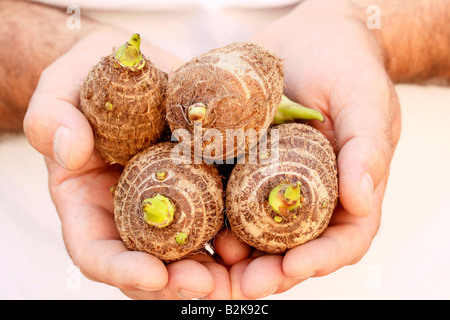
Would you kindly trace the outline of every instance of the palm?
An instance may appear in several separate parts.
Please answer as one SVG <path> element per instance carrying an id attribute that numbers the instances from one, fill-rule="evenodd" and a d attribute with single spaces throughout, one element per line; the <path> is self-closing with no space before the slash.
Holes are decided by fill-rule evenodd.
<path id="1" fill-rule="evenodd" d="M 70 254 L 73 257 L 77 255 L 79 248 L 83 247 L 86 242 L 98 239 L 119 239 L 114 223 L 112 198 L 109 190 L 116 182 L 120 171 L 107 166 L 98 156 L 94 156 L 82 169 L 75 171 L 68 171 L 62 168 L 51 160 L 47 159 L 47 165 L 49 172 L 49 186 L 52 198 L 62 221 L 63 231 L 65 239 L 68 240 L 67 245 Z"/>

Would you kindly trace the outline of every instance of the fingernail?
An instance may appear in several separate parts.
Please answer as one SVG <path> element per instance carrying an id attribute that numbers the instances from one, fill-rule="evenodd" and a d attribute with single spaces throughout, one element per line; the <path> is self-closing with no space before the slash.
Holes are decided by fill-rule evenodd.
<path id="1" fill-rule="evenodd" d="M 53 148 L 55 159 L 61 166 L 65 168 L 70 157 L 71 141 L 72 131 L 68 128 L 64 126 L 60 126 L 56 131 L 53 140 Z"/>
<path id="2" fill-rule="evenodd" d="M 371 177 L 368 173 L 365 173 L 361 179 L 360 184 L 360 188 L 365 196 L 367 201 L 367 202 L 369 209 L 372 203 L 372 198 L 374 190 L 374 185 L 373 181 Z"/>
<path id="3" fill-rule="evenodd" d="M 266 292 L 263 296 L 264 297 L 265 297 L 269 296 L 273 294 L 277 291 L 278 291 L 278 286 L 274 286 Z"/>
<path id="4" fill-rule="evenodd" d="M 295 277 L 295 279 L 300 280 L 305 280 L 311 277 L 315 274 L 314 270 L 313 272 L 311 272 L 298 276 Z"/>
<path id="5" fill-rule="evenodd" d="M 144 291 L 149 291 L 149 292 L 158 290 L 159 289 L 145 287 L 140 285 L 139 285 L 135 286 L 136 291 L 137 290 Z"/>
<path id="6" fill-rule="evenodd" d="M 180 289 L 177 294 L 181 299 L 186 300 L 197 299 L 205 297 L 208 294 L 201 294 L 189 291 L 184 289 Z"/>

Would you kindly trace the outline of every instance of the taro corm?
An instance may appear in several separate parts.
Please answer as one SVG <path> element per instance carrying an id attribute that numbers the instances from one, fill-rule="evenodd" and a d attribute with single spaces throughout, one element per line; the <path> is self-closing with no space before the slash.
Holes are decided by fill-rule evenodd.
<path id="1" fill-rule="evenodd" d="M 130 40 L 109 56 L 102 58 L 98 64 L 92 67 L 87 76 L 82 88 L 80 103 L 80 108 L 89 121 L 94 132 L 96 148 L 107 163 L 125 165 L 130 158 L 147 147 L 155 143 L 161 138 L 166 124 L 165 117 L 164 102 L 167 80 L 167 74 L 155 67 L 140 51 L 140 38 L 139 34 L 133 34 Z"/>
<path id="2" fill-rule="evenodd" d="M 338 193 L 336 159 L 330 143 L 318 130 L 296 121 L 308 119 L 325 120 L 320 112 L 296 104 L 283 95 L 283 66 L 280 59 L 261 46 L 251 43 L 235 43 L 216 49 L 194 58 L 168 76 L 144 57 L 140 51 L 140 36 L 134 33 L 129 41 L 91 68 L 82 88 L 80 106 L 93 128 L 96 148 L 107 163 L 123 165 L 123 171 L 118 182 L 112 189 L 115 222 L 120 236 L 128 249 L 150 253 L 167 263 L 181 259 L 203 250 L 208 242 L 212 240 L 224 224 L 225 208 L 231 230 L 237 238 L 262 251 L 278 254 L 318 237 L 326 228 L 337 202 Z M 238 153 L 258 147 L 261 135 L 255 140 L 245 133 L 249 130 L 267 130 L 272 137 L 277 129 L 279 139 L 276 146 L 279 157 L 277 162 L 268 154 L 259 154 L 259 161 L 220 167 L 209 165 L 207 160 L 226 160 L 250 155 Z M 203 134 L 210 129 L 221 135 L 221 147 L 205 153 L 214 141 L 202 138 L 199 150 L 190 141 L 187 148 L 189 161 L 177 158 L 178 143 L 160 141 L 167 128 L 166 123 L 172 132 L 180 128 L 193 135 L 198 127 Z M 227 135 L 227 129 L 244 136 L 245 148 L 239 148 L 232 135 L 231 150 Z M 268 153 L 273 151 L 270 136 L 266 141 Z M 217 168 L 226 173 L 223 182 Z M 224 200 L 224 184 L 226 184 L 226 199 Z M 202 161 L 191 161 L 194 156 Z"/>
<path id="3" fill-rule="evenodd" d="M 214 49 L 190 60 L 169 75 L 166 105 L 168 123 L 172 132 L 178 129 L 184 129 L 194 134 L 195 125 L 201 124 L 201 130 L 215 129 L 220 134 L 224 141 L 218 146 L 206 153 L 200 154 L 211 144 L 213 139 L 202 139 L 203 146 L 199 149 L 200 155 L 192 145 L 192 150 L 198 156 L 215 160 L 224 160 L 239 156 L 237 146 L 227 148 L 226 131 L 231 130 L 234 134 L 239 130 L 246 134 L 250 130 L 257 132 L 270 126 L 279 105 L 283 91 L 283 66 L 280 59 L 261 46 L 251 43 L 234 43 L 223 47 Z M 255 145 L 258 141 L 245 137 L 245 145 L 247 150 Z"/>
<path id="4" fill-rule="evenodd" d="M 292 248 L 318 237 L 327 227 L 337 203 L 338 191 L 338 184 L 336 158 L 331 145 L 324 135 L 319 131 L 308 125 L 297 123 L 288 123 L 271 128 L 278 131 L 279 141 L 278 147 L 279 159 L 275 161 L 261 159 L 256 163 L 236 164 L 228 180 L 226 191 L 226 211 L 232 232 L 237 238 L 262 251 L 275 254 L 283 253 Z M 269 150 L 271 150 L 272 139 L 268 139 Z"/>
<path id="5" fill-rule="evenodd" d="M 138 154 L 129 161 L 113 191 L 116 224 L 120 235 L 128 249 L 147 252 L 166 262 L 175 261 L 194 253 L 203 250 L 205 244 L 213 238 L 224 224 L 224 214 L 223 187 L 221 178 L 216 168 L 207 164 L 179 163 L 175 161 L 172 154 L 175 144 L 170 142 L 161 142 L 150 147 Z"/>

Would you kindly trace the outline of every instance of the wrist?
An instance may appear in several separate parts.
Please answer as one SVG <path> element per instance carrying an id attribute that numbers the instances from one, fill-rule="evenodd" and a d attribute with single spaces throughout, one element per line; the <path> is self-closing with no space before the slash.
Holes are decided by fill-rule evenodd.
<path id="1" fill-rule="evenodd" d="M 374 51 L 381 61 L 385 62 L 387 54 L 384 40 L 380 31 L 381 25 L 381 14 L 379 10 L 379 6 L 373 4 L 374 0 L 366 1 L 338 0 L 305 0 L 297 6 L 292 15 L 298 15 L 294 18 L 298 19 L 301 17 L 313 17 L 317 19 L 332 21 L 338 19 L 343 19 L 348 21 L 361 29 L 374 48 Z"/>
<path id="2" fill-rule="evenodd" d="M 292 93 L 305 84 L 303 79 L 312 77 L 317 78 L 320 72 L 325 72 L 331 82 L 338 75 L 324 71 L 316 66 L 330 65 L 330 67 L 338 64 L 343 73 L 352 63 L 362 63 L 359 58 L 355 60 L 355 56 L 363 55 L 366 60 L 370 59 L 384 67 L 385 57 L 383 47 L 373 33 L 368 29 L 365 21 L 362 16 L 357 16 L 348 2 L 343 0 L 305 0 L 288 14 L 267 27 L 254 37 L 254 41 L 263 45 L 274 52 L 283 60 L 287 95 L 295 98 Z"/>
<path id="3" fill-rule="evenodd" d="M 426 0 L 417 0 L 405 2 L 399 1 L 377 0 L 339 0 L 346 3 L 349 17 L 364 25 L 369 34 L 376 42 L 381 51 L 385 68 L 390 77 L 395 83 L 408 82 L 420 83 L 435 79 L 448 81 L 450 77 L 450 61 L 448 57 L 450 50 L 450 27 L 447 21 L 450 11 L 447 0 L 435 0 L 431 2 Z"/>

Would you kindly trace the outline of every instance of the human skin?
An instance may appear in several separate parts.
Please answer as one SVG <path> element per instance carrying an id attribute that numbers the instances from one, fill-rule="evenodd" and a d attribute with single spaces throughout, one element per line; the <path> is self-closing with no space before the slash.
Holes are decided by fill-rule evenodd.
<path id="1" fill-rule="evenodd" d="M 312 1 L 305 1 L 289 14 L 267 27 L 254 37 L 254 41 L 274 50 L 285 61 L 285 93 L 294 100 L 308 107 L 319 109 L 326 117 L 325 123 L 313 122 L 309 123 L 323 132 L 333 144 L 338 157 L 339 185 L 339 204 L 333 215 L 329 228 L 317 239 L 290 250 L 284 255 L 262 255 L 239 243 L 242 254 L 236 249 L 231 257 L 226 254 L 230 251 L 229 236 L 217 239 L 215 247 L 224 260 L 231 265 L 232 294 L 234 298 L 259 298 L 275 293 L 281 293 L 309 278 L 327 275 L 345 266 L 358 262 L 368 250 L 380 224 L 382 202 L 389 174 L 390 163 L 400 135 L 400 110 L 394 84 L 402 82 L 423 82 L 434 78 L 446 81 L 450 78 L 450 28 L 444 19 L 450 15 L 450 7 L 443 1 L 411 1 L 407 3 L 398 1 Z M 382 22 L 381 29 L 370 30 L 366 25 L 367 9 L 372 4 L 380 7 Z M 221 251 L 225 244 L 227 251 Z"/>
<path id="2" fill-rule="evenodd" d="M 85 35 L 91 32 L 95 24 L 86 24 L 85 28 L 77 30 L 71 30 L 65 28 L 67 15 L 58 11 L 55 15 L 55 10 L 46 6 L 19 1 L 5 0 L 0 2 L 0 16 L 1 20 L 0 37 L 3 43 L 8 44 L 7 48 L 0 50 L 0 115 L 0 133 L 10 132 L 15 133 L 22 131 L 23 118 L 27 110 L 28 104 L 43 70 Z M 55 24 L 61 24 L 64 28 L 54 29 Z"/>
<path id="3" fill-rule="evenodd" d="M 116 183 L 120 173 L 118 169 L 105 164 L 97 152 L 93 152 L 93 137 L 89 124 L 77 108 L 81 86 L 89 67 L 107 53 L 97 48 L 110 48 L 112 43 L 121 43 L 130 36 L 106 30 L 101 33 L 92 33 L 81 40 L 44 71 L 31 101 L 24 123 L 25 132 L 31 144 L 44 154 L 49 174 L 49 185 L 51 196 L 61 219 L 66 247 L 74 263 L 79 266 L 82 273 L 90 279 L 118 287 L 128 296 L 137 299 L 188 299 L 202 297 L 208 295 L 213 298 L 230 298 L 230 291 L 226 268 L 214 262 L 214 259 L 199 256 L 165 265 L 157 258 L 147 253 L 128 251 L 118 234 L 114 220 L 110 187 Z M 158 51 L 158 49 L 143 43 L 142 52 L 150 52 L 149 57 L 156 64 L 172 68 L 177 65 L 178 60 L 166 61 L 169 55 Z M 73 63 L 81 54 L 85 55 L 82 65 Z"/>
<path id="4" fill-rule="evenodd" d="M 84 18 L 82 32 L 66 29 L 67 14 L 63 11 L 39 5 L 17 1 L 1 1 L 0 6 L 0 16 L 5 26 L 13 28 L 17 38 L 6 55 L 3 49 L 0 53 L 2 60 L 10 64 L 1 64 L 0 70 L 11 82 L 2 84 L 2 89 L 8 86 L 15 90 L 2 90 L 0 109 L 3 119 L 14 119 L 14 123 L 2 121 L 1 132 L 20 132 L 22 125 L 30 144 L 43 154 L 48 169 L 50 194 L 61 220 L 64 240 L 69 255 L 85 276 L 92 280 L 118 287 L 128 296 L 137 299 L 191 299 L 209 295 L 212 299 L 230 298 L 230 284 L 227 270 L 212 259 L 202 255 L 167 265 L 149 254 L 128 251 L 119 236 L 114 221 L 110 187 L 115 184 L 120 173 L 117 169 L 107 166 L 93 149 L 93 134 L 88 122 L 77 108 L 82 84 L 90 67 L 99 61 L 101 57 L 110 54 L 114 46 L 118 47 L 131 37 L 129 33 L 99 25 Z M 181 63 L 175 56 L 143 41 L 141 45 L 142 51 L 151 61 L 168 73 Z M 11 30 L 2 29 L 2 39 L 10 39 Z M 30 41 L 34 50 L 40 51 L 37 59 L 33 59 L 33 51 L 29 51 Z M 24 72 L 11 74 L 15 66 Z M 18 61 L 10 58 L 16 55 L 22 58 Z M 35 26 L 45 26 L 44 31 Z M 44 15 L 45 24 L 40 21 Z"/>
<path id="5" fill-rule="evenodd" d="M 434 28 L 442 15 L 449 14 L 442 8 L 434 8 L 445 1 L 435 1 L 430 9 L 424 1 L 408 1 L 420 4 L 420 11 L 412 5 L 399 7 L 410 11 L 399 15 L 408 20 L 414 12 L 432 17 L 421 22 L 416 31 L 408 33 L 404 44 L 395 37 L 403 30 L 398 18 L 383 20 L 381 30 L 368 30 L 365 23 L 367 6 L 345 1 L 310 0 L 300 4 L 293 12 L 270 25 L 252 39 L 272 49 L 284 59 L 285 69 L 286 94 L 295 101 L 321 110 L 327 118 L 323 124 L 310 122 L 324 133 L 336 147 L 340 178 L 340 202 L 328 230 L 319 238 L 289 251 L 286 255 L 264 255 L 237 241 L 228 230 L 223 230 L 215 242 L 218 261 L 203 255 L 166 265 L 149 254 L 127 251 L 120 239 L 114 224 L 109 187 L 115 183 L 120 172 L 104 164 L 93 148 L 93 135 L 88 123 L 77 108 L 81 84 L 90 66 L 109 53 L 112 45 L 121 45 L 130 34 L 83 21 L 83 33 L 66 33 L 65 13 L 32 4 L 6 0 L 1 2 L 0 15 L 10 28 L 18 21 L 27 21 L 16 34 L 19 39 L 5 57 L 4 49 L 0 53 L 0 61 L 8 61 L 9 65 L 0 64 L 1 73 L 10 76 L 12 83 L 1 82 L 0 112 L 15 121 L 0 122 L 3 131 L 21 130 L 20 123 L 25 113 L 24 130 L 31 144 L 44 155 L 48 170 L 50 191 L 62 223 L 64 240 L 70 256 L 88 278 L 118 287 L 129 297 L 137 299 L 169 299 L 206 297 L 211 299 L 258 298 L 285 291 L 312 276 L 322 276 L 360 260 L 368 249 L 379 225 L 382 201 L 389 173 L 389 166 L 400 132 L 400 110 L 393 84 L 402 81 L 426 80 L 434 76 L 448 80 L 450 69 L 445 58 L 449 51 L 444 35 L 434 39 L 431 31 L 426 34 L 433 54 L 425 55 L 413 44 L 422 44 L 421 32 Z M 167 72 L 182 63 L 174 57 L 149 44 L 142 43 L 142 50 L 157 65 Z M 32 60 L 33 52 L 24 50 L 31 37 L 35 51 L 49 49 L 42 59 Z M 379 2 L 382 12 L 390 12 L 396 18 L 400 13 L 392 8 L 393 1 Z M 38 16 L 44 12 L 50 33 L 39 30 Z M 26 71 L 11 79 L 11 70 L 21 66 Z M 5 27 L 0 33 L 4 40 L 10 38 Z M 33 15 L 27 16 L 30 6 L 34 7 Z M 24 68 L 28 62 L 33 61 L 33 68 Z M 23 54 L 27 59 L 10 59 Z M 449 31 L 441 26 L 441 35 Z M 414 63 L 415 68 L 407 68 Z"/>

